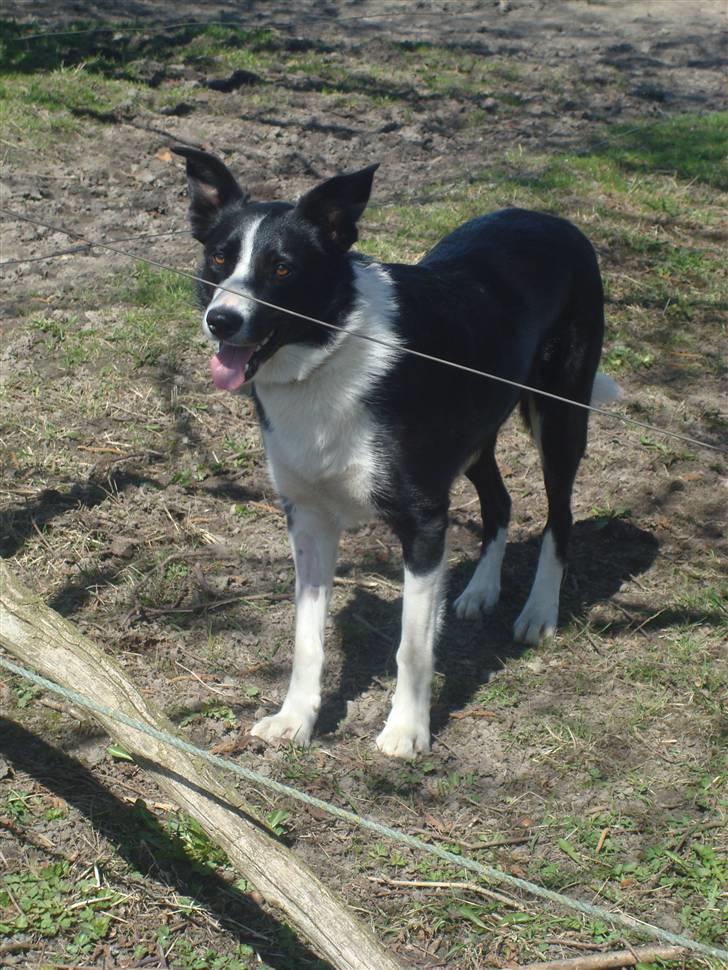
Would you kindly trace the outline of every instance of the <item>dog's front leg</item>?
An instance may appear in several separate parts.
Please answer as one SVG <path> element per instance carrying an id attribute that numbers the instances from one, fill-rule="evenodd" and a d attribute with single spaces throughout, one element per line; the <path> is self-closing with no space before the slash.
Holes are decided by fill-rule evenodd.
<path id="1" fill-rule="evenodd" d="M 294 656 L 291 678 L 287 694 L 281 709 L 277 714 L 263 718 L 253 728 L 251 733 L 267 740 L 287 738 L 302 744 L 308 744 L 320 706 L 321 694 L 321 678 L 324 656 L 324 631 L 334 572 L 340 530 L 326 514 L 316 509 L 297 506 L 288 509 L 289 536 L 294 557 L 296 573 L 296 614 Z"/>
<path id="2" fill-rule="evenodd" d="M 445 541 L 447 522 L 446 514 L 439 513 L 416 523 L 412 535 L 409 529 L 399 530 L 403 543 L 405 566 L 401 641 L 397 654 L 397 681 L 391 710 L 384 728 L 376 740 L 378 748 L 387 755 L 412 759 L 417 753 L 430 751 L 430 704 L 434 659 L 434 649 L 442 613 L 446 562 Z"/>

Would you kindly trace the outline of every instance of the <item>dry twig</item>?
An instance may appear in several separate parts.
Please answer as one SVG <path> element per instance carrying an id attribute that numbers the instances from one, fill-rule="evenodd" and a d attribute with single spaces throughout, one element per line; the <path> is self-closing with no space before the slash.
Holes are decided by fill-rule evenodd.
<path id="1" fill-rule="evenodd" d="M 514 965 L 508 970 L 619 970 L 619 968 L 635 966 L 639 963 L 652 963 L 658 960 L 678 960 L 684 957 L 686 953 L 685 948 L 670 946 L 645 946 L 632 949 L 594 954 L 545 962 L 532 963 L 525 966 L 518 967 Z"/>
<path id="2" fill-rule="evenodd" d="M 517 901 L 496 891 L 490 890 L 475 883 L 469 882 L 445 881 L 413 880 L 399 880 L 382 877 L 369 876 L 369 881 L 389 886 L 406 888 L 441 889 L 450 889 L 471 892 L 495 900 L 503 905 L 523 911 L 527 911 L 527 908 Z"/>

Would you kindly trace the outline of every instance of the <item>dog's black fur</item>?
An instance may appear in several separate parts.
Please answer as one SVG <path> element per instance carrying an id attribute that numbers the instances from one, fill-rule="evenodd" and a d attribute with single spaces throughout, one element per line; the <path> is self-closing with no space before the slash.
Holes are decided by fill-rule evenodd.
<path id="1" fill-rule="evenodd" d="M 587 405 L 592 397 L 603 337 L 603 289 L 594 250 L 581 232 L 562 218 L 511 208 L 470 220 L 442 240 L 416 265 L 378 264 L 351 251 L 377 166 L 327 180 L 295 203 L 253 203 L 220 160 L 202 152 L 177 145 L 175 150 L 186 157 L 193 233 L 205 245 L 200 292 L 207 334 L 221 345 L 212 367 L 217 386 L 234 389 L 252 381 L 272 476 L 286 505 L 297 570 L 298 617 L 293 681 L 281 712 L 255 727 L 265 737 L 295 736 L 307 741 L 318 709 L 324 614 L 333 573 L 333 556 L 340 530 L 376 514 L 387 522 L 402 543 L 406 574 L 402 644 L 398 656 L 400 678 L 388 722 L 377 743 L 389 754 L 409 756 L 428 747 L 429 680 L 441 597 L 450 488 L 463 471 L 477 489 L 483 517 L 483 549 L 480 567 L 456 608 L 469 619 L 495 602 L 511 502 L 493 457 L 498 430 L 517 404 L 540 449 L 549 508 L 545 538 L 534 588 L 516 627 L 517 638 L 534 643 L 553 630 L 572 520 L 570 505 L 573 482 L 586 444 L 588 411 L 404 353 L 406 348 L 486 371 Z M 252 301 L 252 297 L 338 326 L 337 332 Z M 606 379 L 603 399 L 615 396 Z"/>

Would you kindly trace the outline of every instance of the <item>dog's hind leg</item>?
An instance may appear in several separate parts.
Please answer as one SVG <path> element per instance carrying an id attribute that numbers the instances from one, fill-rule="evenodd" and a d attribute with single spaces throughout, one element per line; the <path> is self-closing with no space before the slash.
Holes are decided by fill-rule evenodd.
<path id="1" fill-rule="evenodd" d="M 416 512 L 405 522 L 391 522 L 402 543 L 405 566 L 401 639 L 397 654 L 397 681 L 391 709 L 384 728 L 375 741 L 378 747 L 386 755 L 412 759 L 417 753 L 430 751 L 430 703 L 435 643 L 441 620 L 446 566 L 447 505 L 443 509 L 430 513 Z"/>
<path id="2" fill-rule="evenodd" d="M 313 508 L 288 507 L 289 536 L 296 568 L 296 618 L 293 666 L 288 692 L 280 711 L 259 721 L 250 732 L 254 735 L 269 740 L 286 738 L 305 745 L 309 742 L 321 701 L 321 679 L 324 657 L 324 630 L 333 579 L 340 529 L 325 513 Z"/>
<path id="3" fill-rule="evenodd" d="M 574 481 L 586 444 L 588 413 L 582 409 L 531 395 L 525 404 L 528 409 L 528 422 L 541 455 L 548 505 L 548 517 L 543 535 L 535 579 L 527 601 L 514 626 L 514 637 L 516 641 L 536 645 L 543 638 L 553 634 L 557 625 L 561 582 L 565 566 L 572 521 L 571 498 Z M 586 390 L 582 396 L 588 397 Z"/>
<path id="4" fill-rule="evenodd" d="M 476 489 L 479 498 L 483 527 L 481 556 L 475 571 L 463 593 L 455 600 L 454 607 L 458 618 L 475 619 L 495 606 L 500 594 L 502 560 L 505 551 L 511 504 L 510 497 L 503 483 L 494 454 L 496 441 L 495 436 L 483 450 L 475 463 L 464 472 Z"/>

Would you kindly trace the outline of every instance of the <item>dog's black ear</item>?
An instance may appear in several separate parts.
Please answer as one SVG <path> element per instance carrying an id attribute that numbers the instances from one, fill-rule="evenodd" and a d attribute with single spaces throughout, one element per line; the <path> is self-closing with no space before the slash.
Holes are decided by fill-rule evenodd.
<path id="1" fill-rule="evenodd" d="M 348 250 L 358 238 L 357 221 L 365 210 L 371 191 L 374 173 L 379 167 L 378 163 L 351 174 L 338 175 L 320 184 L 299 199 L 296 208 L 301 215 L 320 229 L 325 240 L 344 252 Z"/>
<path id="2" fill-rule="evenodd" d="M 171 145 L 171 150 L 177 154 L 185 157 L 190 201 L 189 215 L 193 236 L 200 241 L 204 242 L 222 207 L 233 201 L 247 201 L 249 197 L 243 190 L 225 164 L 218 158 L 210 153 L 181 144 Z"/>

